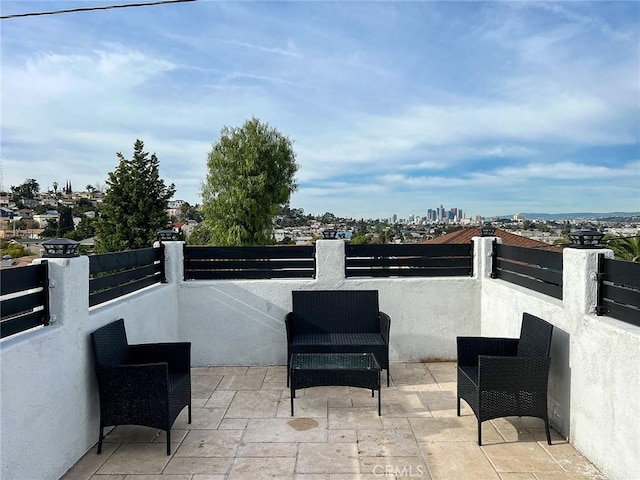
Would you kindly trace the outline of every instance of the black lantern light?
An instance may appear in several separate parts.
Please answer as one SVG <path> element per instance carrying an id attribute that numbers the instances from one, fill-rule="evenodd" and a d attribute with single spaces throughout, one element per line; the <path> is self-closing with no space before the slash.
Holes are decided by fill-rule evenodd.
<path id="1" fill-rule="evenodd" d="M 158 231 L 157 236 L 159 242 L 168 241 L 176 241 L 178 238 L 178 234 L 175 230 L 171 229 L 164 229 L 166 230 L 162 230 Z"/>
<path id="2" fill-rule="evenodd" d="M 334 229 L 326 229 L 322 232 L 324 240 L 325 239 L 336 239 L 337 231 Z"/>
<path id="3" fill-rule="evenodd" d="M 484 224 L 483 226 L 478 229 L 481 237 L 485 237 L 494 236 L 496 230 L 495 226 L 494 228 L 491 224 Z"/>
<path id="4" fill-rule="evenodd" d="M 77 251 L 78 250 L 79 242 L 65 238 L 57 238 L 43 242 L 42 245 L 45 250 L 43 257 L 52 258 L 67 258 L 80 256 Z"/>
<path id="5" fill-rule="evenodd" d="M 604 235 L 603 233 L 593 230 L 580 230 L 578 231 L 570 232 L 568 236 L 571 242 L 570 247 L 573 248 L 601 248 L 600 241 Z"/>

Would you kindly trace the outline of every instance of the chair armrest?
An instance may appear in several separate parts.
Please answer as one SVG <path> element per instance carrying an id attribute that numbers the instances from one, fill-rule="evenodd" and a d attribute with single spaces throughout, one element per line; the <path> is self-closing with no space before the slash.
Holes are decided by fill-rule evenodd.
<path id="1" fill-rule="evenodd" d="M 287 344 L 291 344 L 295 330 L 294 329 L 294 320 L 295 316 L 293 312 L 290 312 L 286 314 L 285 318 L 285 322 L 287 338 Z"/>
<path id="2" fill-rule="evenodd" d="M 386 344 L 389 345 L 390 327 L 391 318 L 387 314 L 383 312 L 379 312 L 378 317 L 379 315 L 380 332 Z"/>
<path id="3" fill-rule="evenodd" d="M 118 403 L 130 398 L 165 398 L 168 394 L 168 363 L 153 363 L 141 365 L 123 365 L 112 367 L 98 367 L 96 370 L 101 398 Z"/>
<path id="4" fill-rule="evenodd" d="M 191 342 L 174 342 L 172 343 L 159 343 L 130 345 L 128 352 L 129 353 L 128 364 L 149 364 L 167 362 L 169 372 L 174 373 L 190 373 L 191 361 L 190 356 L 191 346 Z"/>
<path id="5" fill-rule="evenodd" d="M 509 338 L 487 337 L 457 337 L 457 357 L 459 366 L 470 366 L 474 367 L 478 365 L 478 355 L 510 356 L 516 356 L 519 339 Z"/>
<path id="6" fill-rule="evenodd" d="M 479 368 L 478 381 L 480 390 L 496 390 L 508 392 L 524 391 L 529 392 L 539 392 L 546 391 L 547 387 L 550 364 L 550 357 L 511 357 L 480 355 L 479 360 Z"/>

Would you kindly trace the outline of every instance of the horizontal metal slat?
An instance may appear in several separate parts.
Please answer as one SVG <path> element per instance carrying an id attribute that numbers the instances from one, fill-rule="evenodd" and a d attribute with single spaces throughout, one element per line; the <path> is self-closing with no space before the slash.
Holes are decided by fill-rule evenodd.
<path id="1" fill-rule="evenodd" d="M 615 259 L 611 259 L 605 258 L 603 262 L 603 272 L 605 276 L 605 280 L 611 281 L 615 283 L 634 287 L 640 289 L 640 262 L 632 262 Z"/>
<path id="2" fill-rule="evenodd" d="M 42 325 L 46 325 L 48 321 L 46 311 L 37 311 L 0 322 L 0 338 L 4 338 Z"/>
<path id="3" fill-rule="evenodd" d="M 629 323 L 633 325 L 640 326 L 640 309 L 618 304 L 605 300 L 604 303 L 604 315 Z"/>
<path id="4" fill-rule="evenodd" d="M 471 257 L 446 257 L 442 258 L 424 257 L 410 257 L 390 258 L 346 258 L 346 267 L 363 267 L 386 266 L 399 266 L 422 267 L 466 267 L 470 268 L 472 263 Z"/>
<path id="5" fill-rule="evenodd" d="M 154 284 L 156 283 L 160 283 L 160 275 L 154 275 L 154 276 L 143 279 L 127 284 L 118 286 L 110 289 L 89 294 L 89 305 L 94 306 L 119 297 L 133 292 Z"/>
<path id="6" fill-rule="evenodd" d="M 122 270 L 134 268 L 143 265 L 151 264 L 161 259 L 162 253 L 161 248 L 148 248 L 121 252 L 109 253 L 89 256 L 90 266 L 90 275 L 107 271 Z"/>
<path id="7" fill-rule="evenodd" d="M 528 277 L 501 270 L 498 270 L 497 277 L 498 278 L 524 287 L 562 300 L 562 287 L 553 284 L 547 283 Z"/>
<path id="8" fill-rule="evenodd" d="M 408 268 L 404 269 L 396 268 L 348 268 L 346 271 L 346 277 L 417 277 L 415 276 L 430 277 L 459 276 L 467 276 L 471 275 L 470 267 L 464 267 L 462 268 L 431 268 L 427 269 L 415 268 Z"/>
<path id="9" fill-rule="evenodd" d="M 39 264 L 0 270 L 0 295 L 5 295 L 45 286 L 48 280 L 48 265 L 46 261 Z"/>
<path id="10" fill-rule="evenodd" d="M 47 298 L 46 292 L 43 290 L 32 293 L 18 297 L 2 300 L 1 311 L 2 318 L 10 317 L 23 312 L 31 311 L 35 308 L 45 306 Z"/>
<path id="11" fill-rule="evenodd" d="M 563 265 L 563 256 L 562 252 L 556 252 L 547 250 L 521 247 L 511 246 L 501 244 L 497 244 L 497 249 L 498 257 L 504 257 L 504 258 L 528 264 L 532 264 L 562 271 Z"/>
<path id="12" fill-rule="evenodd" d="M 463 256 L 470 255 L 472 251 L 472 247 L 470 243 L 468 244 L 381 244 L 380 245 L 372 244 L 359 245 L 345 244 L 345 250 L 347 257 L 387 256 L 420 256 L 427 257 L 450 256 Z"/>
<path id="13" fill-rule="evenodd" d="M 315 246 L 273 246 L 251 247 L 225 247 L 185 246 L 185 260 L 210 259 L 256 259 L 311 258 L 315 257 Z"/>
<path id="14" fill-rule="evenodd" d="M 115 287 L 119 285 L 125 284 L 135 280 L 145 278 L 160 272 L 161 264 L 151 264 L 139 268 L 135 268 L 128 270 L 91 279 L 89 282 L 89 292 L 95 292 L 104 289 Z"/>
<path id="15" fill-rule="evenodd" d="M 309 270 L 253 270 L 235 271 L 213 270 L 191 270 L 185 273 L 185 280 L 214 280 L 237 279 L 264 279 L 279 278 L 283 279 L 290 278 L 313 278 L 315 274 L 315 270 L 307 269 Z"/>
<path id="16" fill-rule="evenodd" d="M 185 262 L 185 270 L 216 270 L 221 269 L 225 270 L 232 269 L 242 269 L 240 270 L 259 268 L 269 269 L 290 268 L 314 268 L 315 264 L 315 260 L 311 258 L 309 259 L 279 260 L 273 260 L 269 259 L 263 260 L 189 260 Z"/>
<path id="17" fill-rule="evenodd" d="M 527 265 L 519 263 L 510 262 L 501 258 L 496 259 L 498 268 L 503 271 L 509 271 L 542 280 L 542 281 L 562 286 L 563 278 L 562 272 L 555 271 L 535 266 Z"/>
<path id="18" fill-rule="evenodd" d="M 608 300 L 623 304 L 640 307 L 640 290 L 629 289 L 621 286 L 603 283 L 602 288 L 602 294 L 605 300 Z"/>

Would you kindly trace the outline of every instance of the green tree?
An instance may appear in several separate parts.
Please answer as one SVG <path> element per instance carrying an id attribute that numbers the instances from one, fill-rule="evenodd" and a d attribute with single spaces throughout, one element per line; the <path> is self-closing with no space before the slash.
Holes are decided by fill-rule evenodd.
<path id="1" fill-rule="evenodd" d="M 24 183 L 16 187 L 12 186 L 10 187 L 13 195 L 13 201 L 18 201 L 22 198 L 34 199 L 41 189 L 38 183 L 35 179 L 26 179 Z"/>
<path id="2" fill-rule="evenodd" d="M 133 159 L 126 159 L 121 153 L 117 153 L 119 163 L 114 172 L 109 172 L 106 193 L 99 209 L 99 217 L 96 223 L 96 253 L 112 252 L 151 247 L 156 238 L 157 232 L 166 227 L 168 220 L 167 203 L 176 191 L 173 183 L 167 187 L 159 175 L 159 162 L 155 154 L 144 152 L 144 142 L 135 140 Z"/>
<path id="3" fill-rule="evenodd" d="M 72 208 L 70 207 L 63 206 L 58 208 L 60 216 L 59 224 L 58 228 L 58 232 L 56 236 L 63 237 L 67 234 L 75 230 L 75 226 L 73 221 Z"/>
<path id="4" fill-rule="evenodd" d="M 296 188 L 294 177 L 297 167 L 291 140 L 267 124 L 263 124 L 257 118 L 252 118 L 238 128 L 224 127 L 221 132 L 221 137 L 209 153 L 207 162 L 208 170 L 206 180 L 202 186 L 204 227 L 208 232 L 211 245 L 263 245 L 272 243 L 272 219 L 277 214 L 279 206 L 288 203 L 291 194 Z"/>

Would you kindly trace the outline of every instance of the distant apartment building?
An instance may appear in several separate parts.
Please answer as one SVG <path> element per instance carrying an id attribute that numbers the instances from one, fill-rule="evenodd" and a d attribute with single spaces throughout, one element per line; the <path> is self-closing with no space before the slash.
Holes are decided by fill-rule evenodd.
<path id="1" fill-rule="evenodd" d="M 171 217 L 179 217 L 183 206 L 186 202 L 183 200 L 172 200 L 168 202 L 167 207 L 167 212 L 170 218 Z"/>

